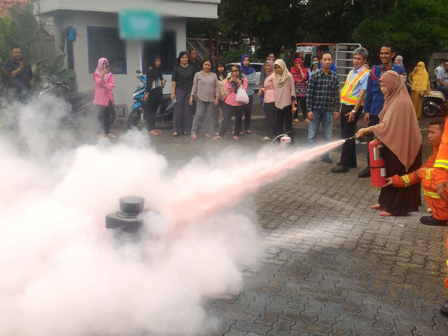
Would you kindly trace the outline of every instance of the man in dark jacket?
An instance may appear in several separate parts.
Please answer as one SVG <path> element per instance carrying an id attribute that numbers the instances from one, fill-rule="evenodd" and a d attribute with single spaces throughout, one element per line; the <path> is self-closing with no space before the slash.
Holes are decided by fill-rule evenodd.
<path id="1" fill-rule="evenodd" d="M 33 84 L 33 73 L 29 64 L 23 61 L 22 56 L 21 47 L 15 46 L 11 48 L 11 59 L 6 62 L 5 68 L 8 79 L 9 88 L 12 99 L 16 99 L 24 103 L 28 101 L 30 97 Z"/>

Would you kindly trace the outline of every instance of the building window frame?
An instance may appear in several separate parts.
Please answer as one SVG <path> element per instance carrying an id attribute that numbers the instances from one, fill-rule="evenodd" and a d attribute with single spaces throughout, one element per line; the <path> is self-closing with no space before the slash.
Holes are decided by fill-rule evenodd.
<path id="1" fill-rule="evenodd" d="M 97 66 L 98 59 L 93 59 L 97 57 L 93 55 L 92 46 L 92 32 L 95 30 L 107 30 L 116 32 L 118 37 L 118 41 L 120 41 L 122 50 L 121 50 L 123 57 L 123 63 L 122 70 L 118 71 L 112 68 L 111 71 L 116 75 L 127 74 L 127 46 L 125 40 L 120 39 L 119 34 L 119 28 L 117 27 L 92 26 L 87 26 L 87 41 L 88 63 L 88 69 L 90 74 L 94 73 Z"/>

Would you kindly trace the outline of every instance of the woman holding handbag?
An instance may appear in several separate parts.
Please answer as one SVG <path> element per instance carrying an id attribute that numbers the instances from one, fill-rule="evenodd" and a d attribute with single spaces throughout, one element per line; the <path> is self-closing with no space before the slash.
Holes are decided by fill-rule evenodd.
<path id="1" fill-rule="evenodd" d="M 223 110 L 224 118 L 220 128 L 219 135 L 214 138 L 214 140 L 222 140 L 227 132 L 232 116 L 235 115 L 235 129 L 233 139 L 234 141 L 238 141 L 241 130 L 241 124 L 244 105 L 248 103 L 249 98 L 246 92 L 247 88 L 247 79 L 242 77 L 240 67 L 237 65 L 233 65 L 231 69 L 231 77 L 226 80 L 226 89 L 228 94 L 226 98 L 225 98 Z"/>

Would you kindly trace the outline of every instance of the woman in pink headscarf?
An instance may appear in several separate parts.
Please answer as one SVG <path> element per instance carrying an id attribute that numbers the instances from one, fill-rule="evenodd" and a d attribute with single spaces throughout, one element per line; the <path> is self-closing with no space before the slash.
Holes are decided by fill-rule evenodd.
<path id="1" fill-rule="evenodd" d="M 99 118 L 103 125 L 104 134 L 100 134 L 99 137 L 106 136 L 110 138 L 115 138 L 114 134 L 110 133 L 110 127 L 111 117 L 114 112 L 114 96 L 112 90 L 115 86 L 115 82 L 113 74 L 110 71 L 109 64 L 106 58 L 100 58 L 98 62 L 98 66 L 94 74 L 95 87 L 94 104 L 98 106 L 99 114 Z"/>
<path id="2" fill-rule="evenodd" d="M 422 137 L 420 131 L 418 122 L 413 105 L 404 83 L 403 77 L 396 72 L 391 70 L 384 73 L 380 79 L 380 88 L 385 97 L 385 102 L 382 110 L 379 115 L 380 124 L 360 129 L 356 135 L 356 139 L 372 132 L 385 145 L 383 154 L 386 164 L 386 177 L 391 177 L 397 174 L 401 176 L 420 168 L 422 161 Z M 411 212 L 417 211 L 421 203 L 420 184 L 416 184 L 407 188 L 395 188 L 391 186 L 382 187 L 379 199 L 379 203 L 371 207 L 373 209 L 382 210 L 380 216 L 404 216 Z"/>
<path id="3" fill-rule="evenodd" d="M 294 61 L 294 66 L 291 70 L 291 74 L 294 79 L 296 95 L 297 99 L 300 103 L 303 116 L 305 122 L 308 122 L 307 114 L 306 101 L 307 89 L 309 77 L 308 79 L 308 69 L 303 67 L 303 62 L 301 58 L 296 58 Z M 297 123 L 299 122 L 298 115 L 298 110 L 296 110 L 293 121 Z"/>

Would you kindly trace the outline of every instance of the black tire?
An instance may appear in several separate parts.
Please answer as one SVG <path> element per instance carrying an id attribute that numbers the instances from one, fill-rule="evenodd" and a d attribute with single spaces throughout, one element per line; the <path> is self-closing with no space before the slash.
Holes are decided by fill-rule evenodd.
<path id="1" fill-rule="evenodd" d="M 440 103 L 438 99 L 433 99 L 429 98 L 424 100 L 423 105 L 422 114 L 426 117 L 434 117 L 438 115 L 441 111 L 432 105 L 431 103 L 434 103 L 440 106 Z"/>
<path id="2" fill-rule="evenodd" d="M 131 111 L 131 112 L 128 117 L 127 122 L 127 128 L 130 129 L 133 127 L 137 127 L 141 117 L 141 115 L 143 112 L 143 108 L 141 107 Z"/>

